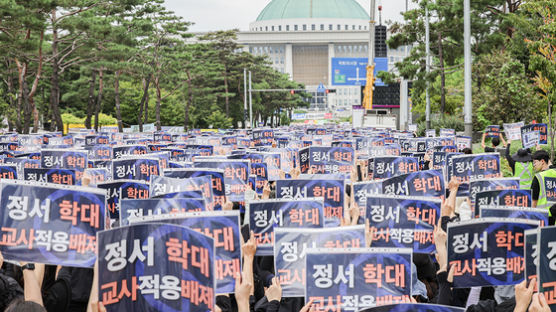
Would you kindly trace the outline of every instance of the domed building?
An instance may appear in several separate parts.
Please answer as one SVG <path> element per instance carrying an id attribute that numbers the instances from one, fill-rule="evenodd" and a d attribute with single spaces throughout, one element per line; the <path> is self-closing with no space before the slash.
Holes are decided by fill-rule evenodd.
<path id="1" fill-rule="evenodd" d="M 365 82 L 365 68 L 368 56 L 369 28 L 369 13 L 356 0 L 272 0 L 260 13 L 256 20 L 249 25 L 249 30 L 238 33 L 238 42 L 243 45 L 245 50 L 257 55 L 265 55 L 269 57 L 274 68 L 281 72 L 289 74 L 292 79 L 305 84 L 308 91 L 314 93 L 311 105 L 311 110 L 333 112 L 350 111 L 352 106 L 361 104 L 361 89 Z M 383 43 L 383 47 L 377 46 L 375 51 L 377 70 L 387 70 L 409 53 L 405 48 L 389 51 Z M 382 43 L 386 38 L 386 26 L 381 26 L 377 31 L 377 36 L 383 36 Z M 323 87 L 337 91 L 327 95 L 322 93 Z"/>

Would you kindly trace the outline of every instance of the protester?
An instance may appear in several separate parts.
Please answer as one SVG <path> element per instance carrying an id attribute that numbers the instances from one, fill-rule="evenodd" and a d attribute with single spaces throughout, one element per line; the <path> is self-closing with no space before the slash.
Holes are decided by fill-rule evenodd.
<path id="1" fill-rule="evenodd" d="M 530 189 L 535 174 L 535 170 L 533 166 L 532 160 L 531 153 L 529 149 L 519 149 L 514 155 L 510 156 L 510 149 L 511 145 L 509 142 L 506 146 L 505 155 L 504 155 L 512 171 L 514 177 L 518 177 L 520 180 L 520 189 Z"/>
<path id="2" fill-rule="evenodd" d="M 492 138 L 491 143 L 492 143 L 492 147 L 486 146 L 485 141 L 487 134 L 488 133 L 484 132 L 482 138 L 481 146 L 484 150 L 485 153 L 498 152 L 499 152 L 498 147 L 501 142 L 504 147 L 507 145 L 502 134 L 500 133 L 499 132 L 497 137 Z"/>
<path id="3" fill-rule="evenodd" d="M 531 186 L 532 194 L 532 207 L 546 209 L 549 211 L 549 224 L 551 225 L 555 224 L 556 211 L 553 205 L 548 201 L 547 196 L 545 182 L 545 178 L 556 178 L 556 166 L 551 164 L 549 154 L 543 150 L 539 150 L 532 155 L 534 169 L 537 173 L 534 178 Z"/>

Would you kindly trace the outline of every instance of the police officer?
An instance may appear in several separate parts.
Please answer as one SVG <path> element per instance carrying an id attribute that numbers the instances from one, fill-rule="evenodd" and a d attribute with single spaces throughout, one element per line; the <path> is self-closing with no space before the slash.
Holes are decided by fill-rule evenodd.
<path id="1" fill-rule="evenodd" d="M 545 185 L 545 178 L 556 178 L 556 166 L 551 165 L 549 155 L 545 150 L 535 151 L 532 157 L 534 169 L 537 173 L 534 178 L 531 187 L 532 191 L 533 207 L 544 209 L 547 209 L 549 213 L 549 224 L 553 225 L 556 215 L 555 206 L 552 206 L 553 203 L 549 203 L 547 199 Z"/>

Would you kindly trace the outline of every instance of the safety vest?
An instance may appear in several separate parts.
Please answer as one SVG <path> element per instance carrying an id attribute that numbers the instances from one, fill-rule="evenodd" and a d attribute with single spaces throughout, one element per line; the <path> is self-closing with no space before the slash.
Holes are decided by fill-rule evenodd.
<path id="1" fill-rule="evenodd" d="M 552 178 L 556 178 L 556 170 L 554 169 L 549 169 L 547 170 L 536 174 L 536 176 L 538 180 L 540 188 L 539 197 L 538 199 L 536 208 L 549 210 L 549 216 L 552 216 L 551 215 L 549 208 L 555 203 L 547 201 L 546 192 L 545 178 L 547 177 Z"/>
<path id="2" fill-rule="evenodd" d="M 532 163 L 530 162 L 522 163 L 524 162 L 516 162 L 515 165 L 515 172 L 514 177 L 518 177 L 520 180 L 520 189 L 530 189 L 533 180 L 534 174 L 534 169 Z"/>

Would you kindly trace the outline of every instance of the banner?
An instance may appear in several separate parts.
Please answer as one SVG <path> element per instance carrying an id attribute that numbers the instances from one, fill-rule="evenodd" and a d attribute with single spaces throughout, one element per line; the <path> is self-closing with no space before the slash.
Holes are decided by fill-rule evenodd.
<path id="1" fill-rule="evenodd" d="M 518 189 L 520 190 L 494 190 L 479 192 L 476 195 L 476 199 L 474 213 L 475 216 L 479 216 L 481 209 L 488 208 L 495 208 L 503 206 L 518 207 L 531 207 L 532 201 L 531 190 Z"/>
<path id="2" fill-rule="evenodd" d="M 419 169 L 418 159 L 414 157 L 374 157 L 373 161 L 372 170 L 372 176 L 374 180 L 380 179 L 384 179 L 393 177 L 418 171 Z"/>
<path id="3" fill-rule="evenodd" d="M 420 171 L 408 174 L 396 176 L 385 180 L 382 183 L 382 190 L 384 195 L 412 196 L 441 197 L 445 195 L 445 190 L 444 177 L 442 171 L 438 170 L 427 170 L 425 171 Z"/>
<path id="4" fill-rule="evenodd" d="M 188 191 L 201 191 L 206 202 L 207 210 L 213 210 L 214 206 L 214 203 L 212 191 L 212 180 L 210 176 L 203 176 L 192 178 L 183 179 L 163 177 L 161 176 L 153 176 L 151 179 L 149 193 L 151 197 L 157 197 L 166 194 Z"/>
<path id="5" fill-rule="evenodd" d="M 491 138 L 499 137 L 500 135 L 500 126 L 498 125 L 490 125 L 485 128 L 486 137 Z"/>
<path id="6" fill-rule="evenodd" d="M 69 185 L 76 185 L 76 174 L 75 170 L 67 169 L 46 169 L 38 168 L 40 169 L 32 168 L 24 168 L 23 179 L 27 181 L 32 181 L 44 183 L 49 183 Z"/>
<path id="7" fill-rule="evenodd" d="M 160 167 L 160 163 L 158 159 L 154 158 L 140 157 L 123 157 L 125 158 L 116 159 L 112 161 L 112 176 L 113 180 L 127 179 L 136 180 L 149 181 L 151 177 L 155 175 L 159 175 L 161 171 Z"/>
<path id="8" fill-rule="evenodd" d="M 352 206 L 359 208 L 360 212 L 359 224 L 363 224 L 366 209 L 366 205 L 367 197 L 382 194 L 382 181 L 367 181 L 365 182 L 357 182 L 352 184 Z"/>
<path id="9" fill-rule="evenodd" d="M 503 126 L 506 137 L 509 141 L 514 141 L 521 140 L 521 127 L 525 126 L 524 125 L 524 122 L 519 122 L 517 123 L 507 123 L 509 124 L 504 123 Z"/>
<path id="10" fill-rule="evenodd" d="M 468 148 L 472 149 L 472 138 L 467 136 L 457 136 L 456 139 L 456 145 L 459 151 L 461 151 L 466 148 Z"/>
<path id="11" fill-rule="evenodd" d="M 477 193 L 485 191 L 494 190 L 508 190 L 510 189 L 515 190 L 520 189 L 520 178 L 494 178 L 492 179 L 474 180 L 470 181 L 469 186 L 469 195 L 471 203 L 471 209 L 475 205 Z"/>
<path id="12" fill-rule="evenodd" d="M 531 131 L 533 132 L 528 132 L 523 134 L 522 138 L 522 142 L 523 148 L 532 148 L 540 144 L 540 132 L 538 131 Z"/>
<path id="13" fill-rule="evenodd" d="M 187 169 L 170 169 L 164 170 L 164 176 L 171 178 L 178 178 L 182 179 L 193 178 L 201 176 L 210 176 L 212 180 L 212 190 L 214 202 L 214 210 L 221 210 L 226 201 L 226 197 L 224 179 L 224 170 L 207 168 L 191 168 Z"/>
<path id="14" fill-rule="evenodd" d="M 139 219 L 144 217 L 148 217 L 156 215 L 173 214 L 192 212 L 197 212 L 206 211 L 206 204 L 204 198 L 152 198 L 150 199 L 122 199 L 120 202 L 120 216 L 121 214 L 120 225 L 123 226 L 128 225 L 132 219 Z"/>
<path id="15" fill-rule="evenodd" d="M 84 170 L 84 176 L 88 177 L 90 182 L 89 183 L 90 186 L 95 186 L 99 183 L 110 181 L 112 177 L 108 170 L 104 168 L 89 168 Z"/>
<path id="16" fill-rule="evenodd" d="M 446 180 L 450 181 L 452 177 L 456 177 L 461 184 L 458 190 L 458 196 L 468 196 L 469 192 L 469 182 L 472 180 L 478 180 L 502 177 L 500 166 L 500 153 L 483 153 L 485 154 L 459 155 L 447 157 L 446 175 L 447 174 Z"/>
<path id="17" fill-rule="evenodd" d="M 425 137 L 430 138 L 436 137 L 436 130 L 434 129 L 430 129 L 425 131 Z"/>
<path id="18" fill-rule="evenodd" d="M 427 303 L 403 303 L 401 304 L 387 305 L 383 306 L 379 306 L 372 308 L 359 311 L 362 312 L 465 312 L 465 309 L 463 308 L 449 306 L 439 305 Z"/>
<path id="19" fill-rule="evenodd" d="M 324 198 L 324 209 L 325 227 L 340 226 L 340 221 L 344 214 L 344 209 L 345 181 L 334 176 L 327 177 L 326 175 L 315 175 L 315 179 L 300 179 L 280 180 L 276 181 L 276 198 L 293 199 L 304 199 L 310 197 L 320 197 Z"/>
<path id="20" fill-rule="evenodd" d="M 7 260 L 77 267 L 93 267 L 96 257 L 96 232 L 104 229 L 105 211 L 105 191 L 89 188 L 8 180 L 3 180 L 0 184 L 0 206 L 4 208 L 0 210 L 1 232 L 0 250 L 3 256 Z"/>
<path id="21" fill-rule="evenodd" d="M 496 208 L 480 208 L 480 218 L 491 217 L 505 218 L 518 219 L 524 219 L 538 221 L 540 222 L 540 226 L 544 226 L 548 225 L 548 209 L 538 209 L 527 207 L 500 207 Z"/>
<path id="22" fill-rule="evenodd" d="M 216 283 L 216 294 L 223 294 L 234 293 L 235 285 L 235 277 L 237 273 L 241 273 L 241 236 L 239 218 L 239 211 L 212 211 L 188 213 L 169 216 L 170 215 L 157 215 L 140 219 L 130 220 L 132 224 L 145 222 L 164 223 L 168 223 L 182 226 L 194 230 L 207 236 L 213 238 L 215 251 L 214 272 Z"/>
<path id="23" fill-rule="evenodd" d="M 552 311 L 556 311 L 556 259 L 555 255 L 556 251 L 556 225 L 539 229 L 537 240 L 538 260 L 538 276 L 539 292 L 543 293 Z"/>
<path id="24" fill-rule="evenodd" d="M 376 248 L 338 249 L 318 248 L 307 250 L 306 261 L 306 271 L 305 278 L 307 282 L 305 294 L 306 301 L 314 300 L 313 304 L 317 310 L 322 311 L 329 309 L 333 311 L 356 311 L 373 306 L 394 303 L 400 303 L 410 299 L 412 278 L 411 276 L 412 256 L 410 249 L 380 249 Z"/>
<path id="25" fill-rule="evenodd" d="M 225 193 L 229 200 L 233 202 L 244 202 L 244 194 L 248 186 L 248 178 L 250 171 L 250 164 L 249 160 L 194 160 L 194 168 L 205 168 L 220 169 L 224 170 Z"/>
<path id="26" fill-rule="evenodd" d="M 282 297 L 305 297 L 305 259 L 307 248 L 362 248 L 365 244 L 365 230 L 363 225 L 332 228 L 314 229 L 286 228 L 275 228 L 274 254 L 275 268 L 276 275 L 279 279 L 282 287 Z"/>
<path id="27" fill-rule="evenodd" d="M 302 228 L 320 228 L 324 227 L 324 202 L 322 198 L 311 198 L 304 200 L 277 199 L 250 201 L 247 204 L 246 213 L 248 217 L 248 222 L 250 230 L 254 232 L 257 243 L 256 256 L 272 256 L 274 243 L 274 227 Z"/>
<path id="28" fill-rule="evenodd" d="M 455 136 L 456 134 L 456 133 L 455 129 L 440 129 L 439 132 L 439 136 L 442 137 L 451 136 Z"/>
<path id="29" fill-rule="evenodd" d="M 371 229 L 374 229 L 371 246 L 378 247 L 410 248 L 416 253 L 431 253 L 435 251 L 435 247 L 433 241 L 433 231 L 440 217 L 441 210 L 441 199 L 436 200 L 428 198 L 412 197 L 389 197 L 382 195 L 376 195 L 367 197 L 366 218 L 369 222 Z"/>
<path id="30" fill-rule="evenodd" d="M 147 147 L 143 145 L 119 145 L 121 146 L 117 146 L 113 147 L 113 159 L 117 159 L 128 156 L 134 156 L 143 155 L 147 154 Z"/>
<path id="31" fill-rule="evenodd" d="M 354 164 L 355 158 L 355 153 L 352 148 L 344 147 L 332 147 L 312 146 L 308 148 L 309 150 L 309 169 L 311 169 L 313 174 L 341 174 L 346 177 L 349 178 L 351 174 L 351 170 Z"/>
<path id="32" fill-rule="evenodd" d="M 255 147 L 256 146 L 271 146 L 274 141 L 274 130 L 270 129 L 264 129 L 260 130 L 253 130 L 252 132 L 252 136 Z"/>
<path id="33" fill-rule="evenodd" d="M 486 218 L 454 223 L 448 223 L 447 233 L 448 251 L 448 265 L 455 265 L 455 271 L 453 285 L 457 288 L 465 287 L 484 286 L 514 285 L 522 281 L 524 277 L 524 259 L 523 255 L 524 239 L 524 231 L 538 227 L 539 221 L 519 220 L 496 218 Z"/>
<path id="34" fill-rule="evenodd" d="M 84 169 L 86 169 L 88 164 L 87 160 L 88 154 L 86 151 L 65 149 L 64 149 L 41 149 L 41 168 L 56 169 L 74 169 L 76 172 L 76 179 L 80 180 L 83 173 Z"/>
<path id="35" fill-rule="evenodd" d="M 547 135 L 548 131 L 547 124 L 542 123 L 538 123 L 536 124 L 532 124 L 523 126 L 520 128 L 521 134 L 521 138 L 522 142 L 526 142 L 524 138 L 524 137 L 527 133 L 534 132 L 538 131 L 540 135 L 540 139 L 539 144 L 546 144 L 548 143 L 547 139 Z"/>
<path id="36" fill-rule="evenodd" d="M 538 228 L 524 231 L 525 238 L 524 243 L 524 251 L 525 273 L 525 277 L 529 283 L 533 278 L 537 278 L 537 282 L 538 280 L 537 272 L 538 262 L 538 251 L 537 244 Z M 538 283 L 535 286 L 535 291 L 539 290 L 538 289 Z"/>
<path id="37" fill-rule="evenodd" d="M 120 219 L 120 200 L 125 199 L 149 199 L 149 184 L 143 183 L 141 181 L 127 180 L 117 180 L 119 181 L 114 181 L 96 184 L 98 188 L 106 190 L 107 194 L 106 200 L 107 204 L 107 213 L 110 220 L 114 222 Z"/>
<path id="38" fill-rule="evenodd" d="M 18 179 L 17 165 L 0 165 L 0 179 L 9 179 L 14 180 Z"/>
<path id="39" fill-rule="evenodd" d="M 98 233 L 99 250 L 98 273 L 99 296 L 107 311 L 179 311 L 204 312 L 213 310 L 215 299 L 215 281 L 213 264 L 215 259 L 213 239 L 185 227 L 169 224 L 152 223 L 122 227 Z"/>

